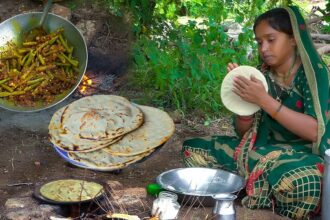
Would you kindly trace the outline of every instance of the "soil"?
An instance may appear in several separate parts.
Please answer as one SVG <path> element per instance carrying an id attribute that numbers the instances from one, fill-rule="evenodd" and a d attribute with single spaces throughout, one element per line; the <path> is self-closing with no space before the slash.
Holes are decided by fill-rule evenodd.
<path id="1" fill-rule="evenodd" d="M 86 178 L 102 182 L 111 180 L 119 181 L 124 187 L 140 187 L 145 188 L 149 183 L 153 183 L 159 174 L 169 169 L 183 167 L 182 161 L 180 157 L 181 143 L 185 138 L 193 136 L 202 136 L 216 134 L 231 134 L 230 122 L 227 117 L 215 120 L 207 127 L 203 126 L 202 122 L 199 118 L 180 120 L 175 119 L 176 125 L 176 132 L 168 142 L 156 153 L 148 159 L 116 172 L 100 172 L 78 168 L 64 161 L 54 150 L 48 139 L 48 132 L 47 127 L 52 114 L 62 106 L 78 98 L 76 93 L 63 102 L 49 109 L 34 113 L 21 113 L 0 109 L 0 199 L 0 214 L 4 211 L 3 207 L 8 198 L 12 198 L 28 191 L 32 191 L 41 184 L 54 179 L 67 178 Z M 97 33 L 89 46 L 90 56 L 88 71 L 100 72 L 113 75 L 113 88 L 110 92 L 114 94 L 124 94 L 130 99 L 130 94 L 125 87 L 126 74 L 129 63 L 129 50 L 130 36 L 127 31 L 127 23 L 120 18 L 109 17 L 105 10 L 89 1 L 78 1 L 87 3 L 77 4 L 73 11 L 72 21 L 77 22 L 83 19 L 95 19 L 98 23 Z M 42 5 L 36 1 L 26 0 L 0 0 L 0 15 L 2 21 L 14 15 L 30 10 L 42 10 Z M 237 210 L 238 219 L 285 219 L 276 215 L 270 210 L 259 210 L 255 211 L 246 209 L 237 204 Z M 187 217 L 181 219 L 205 219 L 206 213 L 211 213 L 210 208 L 201 212 L 191 208 L 190 213 L 195 211 L 205 217 Z M 173 117 L 176 115 L 170 112 Z M 59 3 L 65 4 L 65 1 Z"/>

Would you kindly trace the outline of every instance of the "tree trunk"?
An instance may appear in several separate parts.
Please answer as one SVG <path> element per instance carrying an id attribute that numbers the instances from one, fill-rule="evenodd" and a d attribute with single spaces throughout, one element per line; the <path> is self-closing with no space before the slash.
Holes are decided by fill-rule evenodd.
<path id="1" fill-rule="evenodd" d="M 311 37 L 314 39 L 323 40 L 330 41 L 330 35 L 328 34 L 319 34 L 311 33 Z"/>
<path id="2" fill-rule="evenodd" d="M 318 21 L 324 20 L 325 17 L 330 16 L 330 13 L 328 13 L 324 15 L 319 17 L 312 18 L 306 21 L 306 23 L 310 25 L 310 24 L 320 22 Z"/>

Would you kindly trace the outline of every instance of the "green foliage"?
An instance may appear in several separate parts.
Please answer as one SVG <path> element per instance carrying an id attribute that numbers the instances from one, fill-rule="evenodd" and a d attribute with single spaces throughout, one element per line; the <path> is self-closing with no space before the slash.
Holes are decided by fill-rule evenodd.
<path id="1" fill-rule="evenodd" d="M 77 4 L 74 2 L 70 2 L 66 3 L 66 5 L 69 9 L 70 7 L 70 10 L 73 10 L 77 8 Z"/>
<path id="2" fill-rule="evenodd" d="M 243 32 L 239 35 L 237 41 L 228 37 L 226 25 L 222 25 L 228 16 L 234 17 L 231 11 L 222 4 L 217 1 L 205 1 L 201 0 L 195 1 L 191 0 L 172 6 L 163 7 L 162 3 L 155 5 L 155 15 L 158 19 L 159 23 L 155 23 L 147 29 L 149 34 L 138 35 L 133 54 L 136 62 L 135 73 L 135 82 L 147 91 L 152 90 L 155 97 L 159 97 L 162 101 L 163 106 L 176 108 L 184 112 L 190 112 L 198 108 L 199 110 L 209 114 L 215 113 L 222 109 L 220 97 L 220 89 L 221 83 L 227 71 L 226 69 L 229 62 L 236 62 L 242 64 L 251 64 L 257 60 L 248 60 L 247 53 L 252 44 L 253 35 L 252 30 L 248 27 L 243 27 Z M 179 24 L 176 19 L 173 19 L 173 11 L 196 16 L 200 13 L 207 16 L 201 24 L 191 19 L 186 25 Z M 242 12 L 240 15 L 235 17 L 239 22 L 249 22 L 250 16 Z"/>
<path id="3" fill-rule="evenodd" d="M 326 5 L 325 10 L 324 12 L 326 16 L 325 15 L 325 20 L 326 22 L 330 22 L 330 0 L 328 0 Z M 328 26 L 329 28 L 329 25 Z"/>
<path id="4" fill-rule="evenodd" d="M 325 25 L 323 26 L 321 31 L 323 32 L 321 33 L 330 34 L 330 24 Z"/>
<path id="5" fill-rule="evenodd" d="M 235 62 L 240 64 L 257 65 L 256 45 L 251 27 L 256 16 L 267 9 L 277 6 L 293 4 L 291 1 L 235 0 L 155 0 L 151 1 L 143 0 L 103 0 L 111 12 L 121 16 L 124 12 L 130 14 L 133 20 L 136 41 L 133 51 L 133 55 L 135 63 L 132 80 L 134 85 L 144 90 L 146 99 L 156 105 L 169 108 L 175 108 L 184 113 L 188 113 L 197 109 L 205 114 L 210 115 L 221 112 L 222 108 L 220 97 L 220 91 L 221 83 L 227 71 L 226 67 L 229 62 Z M 235 40 L 228 35 L 228 25 L 235 22 L 241 24 L 243 29 Z M 185 24 L 180 24 L 177 19 L 181 16 L 187 16 L 191 19 Z"/>
<path id="6" fill-rule="evenodd" d="M 325 53 L 322 57 L 327 66 L 330 67 L 330 55 L 326 54 Z"/>
<path id="7" fill-rule="evenodd" d="M 64 5 L 72 10 L 74 10 L 85 3 L 85 1 L 83 0 L 65 0 L 67 1 L 63 1 L 63 3 Z M 54 2 L 56 2 L 55 0 Z"/>
<path id="8" fill-rule="evenodd" d="M 157 0 L 98 0 L 102 3 L 101 4 L 105 5 L 111 14 L 113 14 L 117 16 L 123 16 L 124 14 L 128 14 L 132 16 L 134 32 L 138 34 L 143 31 L 143 26 L 144 28 L 149 26 L 154 22 L 156 22 L 152 20 L 157 18 L 155 16 L 154 18 L 154 13 L 156 4 L 155 1 Z"/>

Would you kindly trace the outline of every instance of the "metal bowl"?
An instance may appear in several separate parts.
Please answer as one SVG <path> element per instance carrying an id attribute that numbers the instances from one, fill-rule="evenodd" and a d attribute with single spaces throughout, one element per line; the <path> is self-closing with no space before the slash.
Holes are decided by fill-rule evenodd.
<path id="1" fill-rule="evenodd" d="M 217 194 L 226 193 L 233 193 L 237 192 L 242 189 L 245 185 L 245 180 L 241 177 L 237 175 L 230 172 L 219 169 L 203 168 L 194 167 L 190 168 L 183 168 L 173 169 L 165 172 L 159 175 L 156 180 L 159 185 L 164 189 L 180 194 L 188 195 L 193 196 L 212 196 Z"/>
<path id="2" fill-rule="evenodd" d="M 66 98 L 77 88 L 81 81 L 86 70 L 88 57 L 87 48 L 84 38 L 77 28 L 69 21 L 61 17 L 51 13 L 49 13 L 46 19 L 43 28 L 48 32 L 54 31 L 59 28 L 64 28 L 63 36 L 67 39 L 68 43 L 74 47 L 73 55 L 79 62 L 79 75 L 77 81 L 74 86 L 61 94 L 58 94 L 55 98 L 53 102 L 45 104 L 46 103 L 38 103 L 34 106 L 19 106 L 14 103 L 3 98 L 0 98 L 0 107 L 10 110 L 20 112 L 32 112 L 41 110 L 52 107 L 62 101 Z M 4 21 L 0 25 L 0 47 L 4 46 L 8 41 L 12 41 L 18 45 L 22 42 L 23 34 L 33 28 L 38 27 L 42 14 L 42 12 L 31 12 L 14 16 Z"/>

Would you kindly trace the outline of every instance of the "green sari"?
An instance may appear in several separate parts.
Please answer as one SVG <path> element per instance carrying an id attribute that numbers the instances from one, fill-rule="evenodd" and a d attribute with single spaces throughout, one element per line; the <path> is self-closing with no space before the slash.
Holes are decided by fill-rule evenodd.
<path id="1" fill-rule="evenodd" d="M 295 111 L 310 115 L 318 120 L 318 138 L 316 142 L 312 143 L 302 139 L 286 129 L 264 111 L 257 111 L 252 127 L 242 138 L 225 136 L 218 136 L 195 138 L 184 141 L 182 153 L 184 162 L 186 166 L 221 168 L 238 173 L 246 178 L 246 195 L 242 201 L 243 205 L 250 208 L 272 208 L 281 215 L 296 219 L 307 218 L 312 214 L 320 211 L 322 174 L 323 174 L 323 157 L 325 150 L 330 148 L 328 116 L 329 104 L 329 71 L 314 47 L 303 18 L 296 7 L 285 8 L 289 13 L 299 53 L 302 63 L 298 70 L 290 88 L 285 88 L 281 98 L 283 105 Z M 264 71 L 269 87 L 269 92 L 273 97 L 277 96 L 279 87 L 273 79 L 269 71 Z"/>

